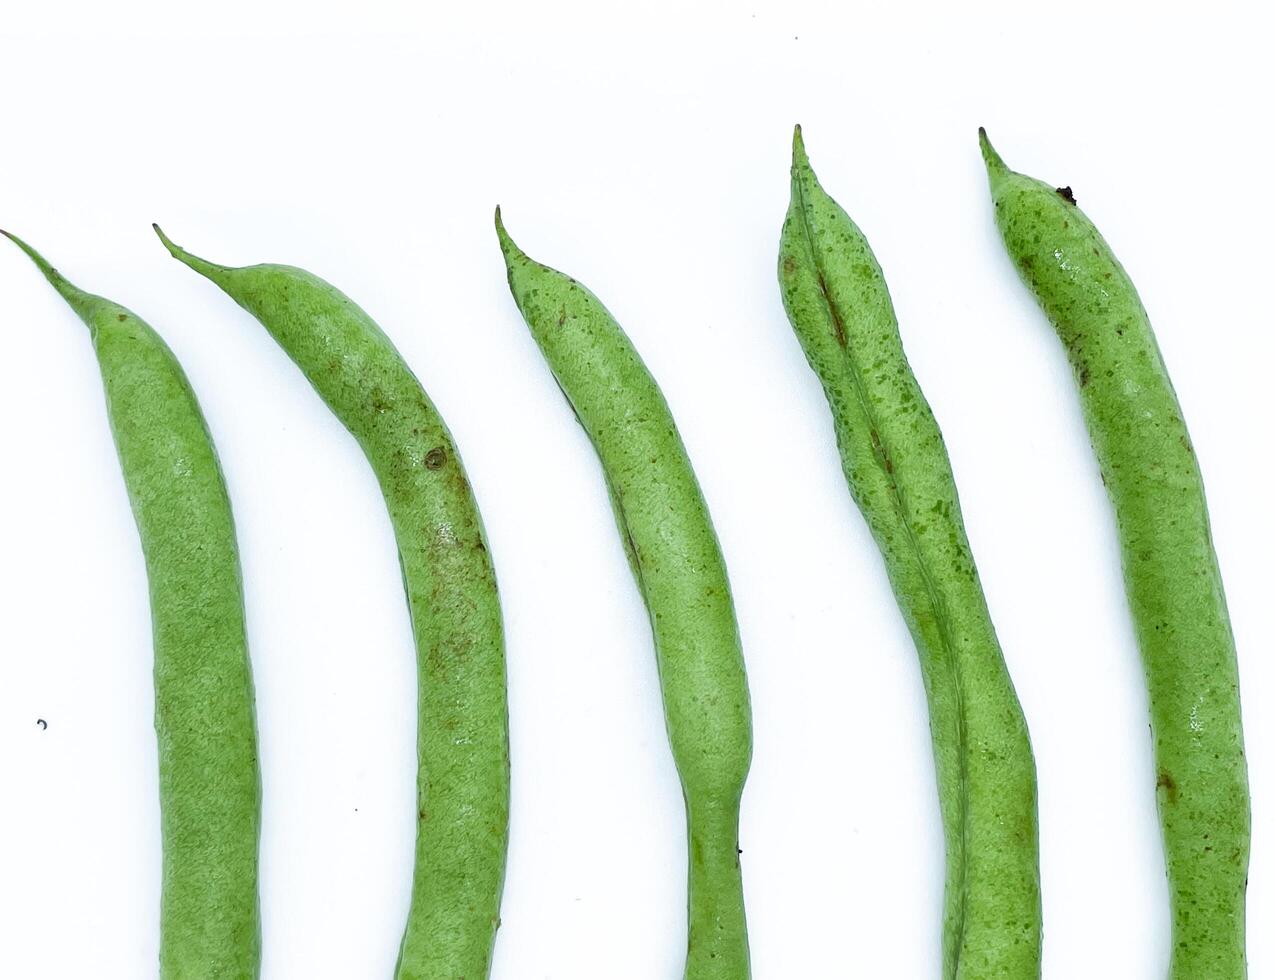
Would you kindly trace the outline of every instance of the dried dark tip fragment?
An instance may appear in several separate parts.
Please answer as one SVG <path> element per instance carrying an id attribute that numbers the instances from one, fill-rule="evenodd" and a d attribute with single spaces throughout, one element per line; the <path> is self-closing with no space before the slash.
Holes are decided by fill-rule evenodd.
<path id="1" fill-rule="evenodd" d="M 1077 201 L 1070 186 L 1065 186 L 1056 189 L 1056 193 L 1067 202 L 1073 205 L 1076 205 Z"/>
<path id="2" fill-rule="evenodd" d="M 446 463 L 446 451 L 441 447 L 435 447 L 428 452 L 424 458 L 424 464 L 428 469 L 435 470 L 439 469 Z"/>

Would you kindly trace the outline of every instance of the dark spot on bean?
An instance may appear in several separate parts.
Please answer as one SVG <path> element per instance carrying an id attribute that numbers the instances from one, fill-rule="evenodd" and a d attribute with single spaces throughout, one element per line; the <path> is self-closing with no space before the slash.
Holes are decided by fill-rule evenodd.
<path id="1" fill-rule="evenodd" d="M 1161 769 L 1158 772 L 1156 785 L 1157 791 L 1164 789 L 1166 798 L 1169 803 L 1176 803 L 1178 796 L 1178 788 L 1175 781 L 1171 775 L 1167 770 Z"/>
<path id="2" fill-rule="evenodd" d="M 439 469 L 446 463 L 446 451 L 441 447 L 435 447 L 428 452 L 424 458 L 424 463 L 427 468 L 433 470 Z"/>
<path id="3" fill-rule="evenodd" d="M 1077 203 L 1074 195 L 1070 186 L 1056 188 L 1056 193 L 1067 202 L 1073 205 Z"/>
<path id="4" fill-rule="evenodd" d="M 117 314 L 118 321 L 122 322 L 128 320 L 128 315 L 124 313 Z"/>
<path id="5" fill-rule="evenodd" d="M 796 265 L 795 261 L 791 255 L 785 255 L 783 262 L 783 269 L 786 274 L 793 274 L 796 270 Z"/>
<path id="6" fill-rule="evenodd" d="M 1085 366 L 1080 368 L 1078 375 L 1078 382 L 1081 387 L 1085 387 L 1089 383 L 1090 377 L 1089 367 Z"/>

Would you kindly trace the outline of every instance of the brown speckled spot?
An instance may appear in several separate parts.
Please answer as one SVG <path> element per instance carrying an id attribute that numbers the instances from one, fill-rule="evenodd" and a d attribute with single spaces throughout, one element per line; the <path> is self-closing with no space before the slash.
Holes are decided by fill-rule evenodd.
<path id="1" fill-rule="evenodd" d="M 435 447 L 428 452 L 424 458 L 424 463 L 427 468 L 433 470 L 438 470 L 446 463 L 446 451 L 441 447 Z"/>

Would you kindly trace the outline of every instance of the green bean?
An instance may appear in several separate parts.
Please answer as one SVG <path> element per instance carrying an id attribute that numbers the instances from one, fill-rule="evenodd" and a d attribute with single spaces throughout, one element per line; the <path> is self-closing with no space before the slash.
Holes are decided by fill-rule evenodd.
<path id="1" fill-rule="evenodd" d="M 599 300 L 580 283 L 527 257 L 508 236 L 497 209 L 496 226 L 513 296 L 557 381 L 598 453 L 625 551 L 650 615 L 670 746 L 683 787 L 689 834 L 689 918 L 686 980 L 745 980 L 750 973 L 738 844 L 740 800 L 751 757 L 750 704 L 737 625 L 723 559 L 707 508 L 665 399 L 632 344 Z"/>
<path id="2" fill-rule="evenodd" d="M 1034 763 L 1026 725 L 1001 653 L 965 533 L 953 474 L 940 431 L 908 364 L 883 274 L 863 234 L 818 182 L 808 160 L 798 126 L 794 136 L 790 205 L 783 228 L 778 271 L 785 309 L 810 364 L 822 383 L 831 411 L 845 477 L 881 551 L 892 587 L 918 650 L 927 697 L 947 854 L 943 943 L 944 978 L 1032 978 L 1040 975 L 1041 926 Z"/>
<path id="3" fill-rule="evenodd" d="M 7 231 L 89 329 L 102 376 L 110 422 L 145 559 L 153 625 L 155 701 L 163 846 L 160 951 L 160 973 L 163 980 L 243 980 L 260 976 L 260 926 L 257 882 L 261 792 L 240 568 L 230 504 L 217 456 L 194 393 L 174 355 L 154 330 L 127 308 L 73 286 L 33 249 Z"/>
<path id="4" fill-rule="evenodd" d="M 1250 812 L 1240 710 L 1236 653 L 1211 533 L 1201 475 L 1180 407 L 1141 300 L 1123 267 L 1067 188 L 1058 189 L 1008 169 L 980 129 L 997 223 L 1008 253 L 1062 340 L 1075 376 L 1090 437 L 1116 517 L 1126 589 L 1141 652 L 1149 698 L 1156 766 L 1155 786 L 1165 849 L 1172 918 L 1171 976 L 1177 980 L 1234 980 L 1245 976 L 1245 899 L 1250 833 Z"/>
<path id="5" fill-rule="evenodd" d="M 495 577 L 476 503 L 445 423 L 390 340 L 363 310 L 331 285 L 302 270 L 277 264 L 232 268 L 199 260 L 155 229 L 173 256 L 214 283 L 259 321 L 300 368 L 322 399 L 359 442 L 380 484 L 393 525 L 418 656 L 418 748 L 416 860 L 411 905 L 395 972 L 398 980 L 478 980 L 489 976 L 504 874 L 508 830 L 509 762 L 503 631 Z"/>

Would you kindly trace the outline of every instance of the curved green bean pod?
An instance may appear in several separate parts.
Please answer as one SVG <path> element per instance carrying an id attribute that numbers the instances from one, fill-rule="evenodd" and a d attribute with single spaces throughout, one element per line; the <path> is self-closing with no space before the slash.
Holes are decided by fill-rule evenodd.
<path id="1" fill-rule="evenodd" d="M 155 228 L 173 256 L 217 285 L 267 329 L 361 446 L 381 486 L 395 533 L 418 656 L 418 810 L 415 871 L 410 909 L 396 969 L 396 980 L 480 980 L 489 976 L 504 875 L 508 831 L 509 760 L 503 631 L 495 577 L 477 506 L 446 425 L 391 341 L 361 308 L 331 285 L 300 269 L 274 264 L 232 269 L 199 259 L 172 243 Z"/>
<path id="2" fill-rule="evenodd" d="M 1090 437 L 1116 517 L 1126 589 L 1140 646 L 1149 698 L 1156 764 L 1156 792 L 1164 840 L 1172 913 L 1171 977 L 1175 980 L 1236 980 L 1245 976 L 1245 900 L 1250 834 L 1250 811 L 1241 722 L 1236 652 L 1211 534 L 1201 475 L 1182 414 L 1145 310 L 1128 275 L 1067 188 L 1058 189 L 1008 169 L 980 129 L 997 224 L 1009 255 L 1061 338 L 1075 375 Z"/>
<path id="3" fill-rule="evenodd" d="M 599 300 L 578 282 L 527 257 L 509 237 L 496 210 L 496 227 L 515 301 L 560 386 L 598 453 L 625 549 L 651 618 L 669 741 L 685 794 L 689 843 L 689 920 L 686 980 L 745 980 L 750 972 L 738 844 L 740 799 L 751 758 L 751 713 L 744 664 L 726 570 L 707 508 L 666 402 L 632 344 Z"/>
<path id="4" fill-rule="evenodd" d="M 217 456 L 195 396 L 176 358 L 156 332 L 127 308 L 74 287 L 29 246 L 7 232 L 88 327 L 101 372 L 110 422 L 145 559 L 153 625 L 155 699 L 163 844 L 159 971 L 163 980 L 253 980 L 259 976 L 261 943 L 257 878 L 261 796 L 254 715 L 254 698 L 246 635 L 240 567 L 231 508 Z"/>
<path id="5" fill-rule="evenodd" d="M 944 978 L 1026 980 L 1040 976 L 1041 927 L 1034 761 L 1026 725 L 1000 650 L 965 533 L 954 479 L 940 430 L 908 364 L 883 274 L 863 234 L 818 182 L 808 160 L 798 126 L 794 136 L 790 205 L 782 233 L 778 271 L 785 309 L 810 364 L 819 377 L 828 400 L 846 479 L 881 551 L 896 598 L 916 644 L 929 703 L 941 811 L 947 851 L 943 953 Z"/>

